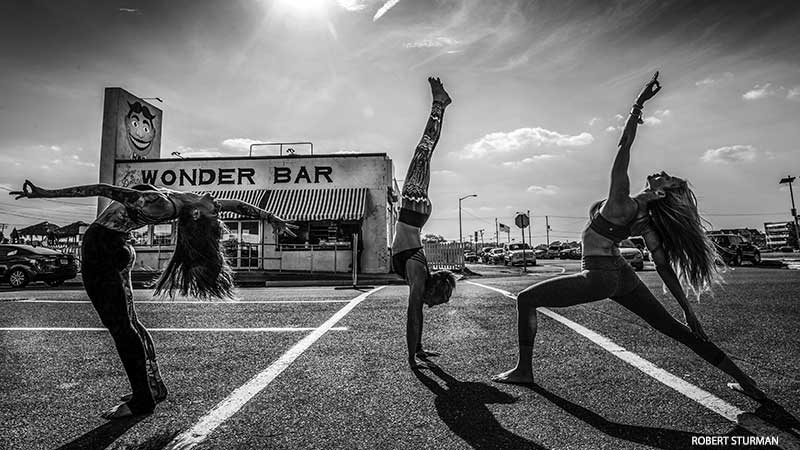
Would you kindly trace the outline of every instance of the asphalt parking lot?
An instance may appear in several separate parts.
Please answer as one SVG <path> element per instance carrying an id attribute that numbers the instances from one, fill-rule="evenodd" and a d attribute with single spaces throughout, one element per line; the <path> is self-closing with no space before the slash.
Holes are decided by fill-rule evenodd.
<path id="1" fill-rule="evenodd" d="M 461 280 L 450 304 L 425 310 L 424 345 L 441 353 L 433 370 L 410 371 L 404 358 L 407 287 L 394 285 L 363 291 L 317 287 L 240 289 L 237 302 L 166 301 L 151 298 L 149 290 L 136 290 L 138 314 L 153 335 L 170 396 L 149 416 L 121 422 L 107 422 L 98 416 L 129 389 L 111 340 L 81 290 L 40 289 L 0 292 L 0 338 L 2 353 L 0 407 L 0 448 L 288 448 L 532 448 L 537 449 L 722 448 L 726 446 L 692 445 L 714 437 L 736 443 L 760 437 L 776 438 L 781 448 L 798 448 L 798 433 L 788 418 L 767 414 L 754 402 L 726 388 L 728 378 L 683 347 L 658 334 L 610 300 L 551 312 L 556 315 L 541 318 L 536 350 L 535 385 L 513 386 L 491 383 L 490 376 L 514 365 L 516 351 L 515 306 L 508 296 L 537 281 L 579 269 L 576 261 L 543 261 L 526 274 L 506 268 Z M 796 418 L 800 410 L 800 379 L 797 375 L 800 344 L 798 299 L 800 271 L 739 267 L 726 274 L 727 284 L 714 296 L 693 304 L 710 337 L 762 385 L 771 398 Z M 656 272 L 647 269 L 639 274 L 674 315 L 679 306 L 662 292 Z M 610 350 L 564 323 L 575 323 L 617 345 Z M 651 364 L 650 374 L 622 357 L 623 353 Z M 770 446 L 738 445 L 734 448 L 775 448 Z"/>

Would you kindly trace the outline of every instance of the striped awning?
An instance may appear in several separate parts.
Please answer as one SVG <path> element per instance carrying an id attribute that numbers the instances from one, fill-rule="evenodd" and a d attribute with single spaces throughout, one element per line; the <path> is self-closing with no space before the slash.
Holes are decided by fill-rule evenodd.
<path id="1" fill-rule="evenodd" d="M 209 194 L 216 200 L 222 199 L 231 200 L 239 200 L 246 203 L 263 208 L 262 202 L 268 191 L 266 190 L 229 190 L 225 191 L 200 191 L 194 193 L 201 195 Z M 220 213 L 219 217 L 224 220 L 238 219 L 246 217 L 233 212 L 228 211 Z"/>
<path id="2" fill-rule="evenodd" d="M 367 195 L 367 188 L 332 188 L 325 189 L 272 190 L 268 197 L 264 208 L 286 220 L 297 221 L 346 220 L 361 220 L 365 214 L 365 203 Z"/>

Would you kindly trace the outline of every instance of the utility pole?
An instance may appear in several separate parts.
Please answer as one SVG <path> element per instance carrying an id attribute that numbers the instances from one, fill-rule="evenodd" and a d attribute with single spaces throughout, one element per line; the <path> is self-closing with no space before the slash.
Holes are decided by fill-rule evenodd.
<path id="1" fill-rule="evenodd" d="M 794 225 L 796 240 L 796 246 L 800 249 L 800 231 L 798 228 L 798 221 L 797 212 L 794 201 L 792 183 L 795 181 L 796 177 L 789 175 L 779 181 L 779 184 L 788 184 L 789 186 L 791 202 L 792 206 L 791 211 L 792 218 Z"/>
<path id="2" fill-rule="evenodd" d="M 549 217 L 547 216 L 545 216 L 546 222 L 546 243 L 549 248 L 550 243 L 549 234 L 550 229 L 549 222 Z"/>
<path id="3" fill-rule="evenodd" d="M 477 231 L 481 232 L 480 233 L 480 239 L 481 247 L 485 246 L 484 245 L 484 238 L 483 234 L 485 230 L 486 229 L 481 229 Z"/>
<path id="4" fill-rule="evenodd" d="M 498 220 L 496 217 L 495 220 L 496 232 L 496 236 L 495 245 L 498 246 L 499 246 L 499 229 Z"/>

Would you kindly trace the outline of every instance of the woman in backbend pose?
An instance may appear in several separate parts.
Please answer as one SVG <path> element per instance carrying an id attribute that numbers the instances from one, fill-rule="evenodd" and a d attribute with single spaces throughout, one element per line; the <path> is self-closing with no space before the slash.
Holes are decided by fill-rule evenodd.
<path id="1" fill-rule="evenodd" d="M 392 247 L 394 271 L 404 278 L 409 286 L 409 303 L 407 313 L 406 337 L 408 349 L 408 362 L 413 369 L 425 365 L 418 361 L 417 357 L 425 358 L 437 354 L 423 350 L 421 342 L 423 315 L 422 309 L 424 303 L 430 307 L 448 302 L 455 285 L 455 277 L 448 271 L 429 272 L 427 263 L 420 237 L 421 229 L 431 214 L 431 203 L 428 197 L 428 189 L 430 178 L 430 159 L 440 136 L 444 110 L 452 101 L 438 78 L 428 78 L 433 96 L 433 106 L 422 139 L 416 148 L 407 173 L 402 192 L 402 202 Z"/>
<path id="2" fill-rule="evenodd" d="M 681 283 L 689 285 L 697 294 L 708 289 L 719 277 L 715 264 L 717 257 L 714 245 L 705 234 L 697 208 L 695 196 L 685 180 L 661 172 L 648 176 L 645 189 L 631 198 L 628 171 L 631 146 L 641 120 L 644 103 L 661 89 L 657 72 L 635 101 L 624 129 L 612 168 L 608 199 L 595 203 L 590 209 L 590 221 L 582 234 L 583 255 L 582 272 L 537 283 L 521 292 L 517 297 L 519 358 L 515 368 L 495 376 L 494 381 L 512 383 L 533 383 L 532 352 L 537 326 L 536 307 L 565 307 L 610 298 L 639 316 L 658 331 L 684 344 L 704 359 L 735 379 L 738 383 L 729 386 L 757 400 L 765 398 L 752 379 L 742 372 L 705 334 L 687 299 Z M 633 269 L 620 255 L 618 243 L 631 235 L 643 236 L 661 279 L 682 308 L 687 326 L 673 318 L 637 276 Z"/>
<path id="3" fill-rule="evenodd" d="M 103 414 L 104 418 L 115 419 L 153 412 L 156 403 L 166 399 L 167 391 L 158 369 L 152 338 L 137 317 L 134 309 L 131 272 L 135 257 L 134 249 L 127 241 L 130 231 L 151 224 L 165 223 L 177 219 L 178 231 L 174 254 L 155 285 L 155 293 L 173 296 L 175 291 L 201 298 L 231 298 L 233 291 L 233 276 L 219 242 L 225 225 L 218 218 L 219 211 L 229 211 L 269 221 L 277 232 L 291 234 L 294 227 L 273 214 L 237 200 L 215 200 L 209 195 L 200 195 L 143 185 L 126 188 L 104 184 L 98 184 L 49 190 L 41 188 L 26 180 L 21 191 L 10 192 L 18 198 L 45 198 L 102 196 L 114 200 L 89 227 L 85 234 L 82 249 L 82 273 L 85 289 L 102 322 L 111 334 L 132 388 L 131 394 L 123 397 L 123 402 Z"/>

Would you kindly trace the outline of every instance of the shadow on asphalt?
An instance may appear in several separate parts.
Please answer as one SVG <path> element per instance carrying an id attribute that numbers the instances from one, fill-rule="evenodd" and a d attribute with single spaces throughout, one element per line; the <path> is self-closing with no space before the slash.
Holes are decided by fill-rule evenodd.
<path id="1" fill-rule="evenodd" d="M 437 412 L 444 423 L 458 436 L 474 449 L 534 449 L 547 450 L 542 446 L 503 428 L 486 405 L 495 403 L 510 404 L 516 402 L 516 398 L 490 385 L 474 382 L 464 382 L 457 380 L 438 367 L 431 363 L 431 372 L 444 382 L 444 387 L 418 369 L 413 371 L 416 377 L 432 392 L 436 395 L 435 404 Z"/>
<path id="2" fill-rule="evenodd" d="M 61 446 L 56 450 L 101 450 L 106 448 L 139 422 L 148 416 L 140 415 L 125 419 L 110 421 Z"/>

